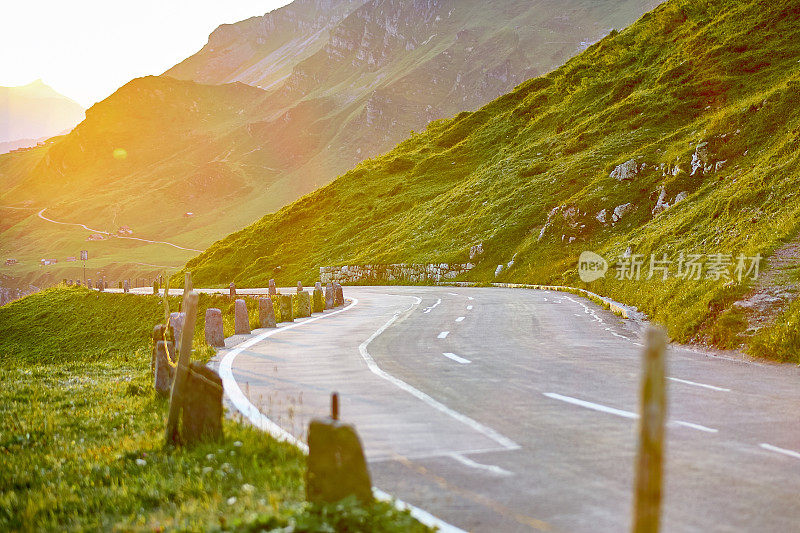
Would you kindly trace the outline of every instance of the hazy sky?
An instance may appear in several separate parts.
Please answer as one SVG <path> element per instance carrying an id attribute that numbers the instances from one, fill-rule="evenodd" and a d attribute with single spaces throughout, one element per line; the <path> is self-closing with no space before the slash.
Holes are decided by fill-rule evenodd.
<path id="1" fill-rule="evenodd" d="M 59 92 L 87 107 L 109 95 L 122 85 L 136 77 L 160 73 L 201 48 L 207 41 L 208 35 L 220 24 L 234 22 L 266 13 L 291 1 L 283 0 L 0 0 L 0 86 L 24 85 L 39 78 Z"/>

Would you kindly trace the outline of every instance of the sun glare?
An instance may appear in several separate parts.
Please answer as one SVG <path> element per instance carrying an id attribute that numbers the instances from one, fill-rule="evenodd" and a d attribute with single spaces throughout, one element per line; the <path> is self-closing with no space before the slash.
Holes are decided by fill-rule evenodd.
<path id="1" fill-rule="evenodd" d="M 40 78 L 60 93 L 87 107 L 105 98 L 133 78 L 161 73 L 194 53 L 207 43 L 209 34 L 219 25 L 261 15 L 287 4 L 289 0 L 238 0 L 231 2 L 219 2 L 215 0 L 188 0 L 121 2 L 94 0 L 24 2 L 20 0 L 3 1 L 0 10 L 0 50 L 13 52 L 0 54 L 0 86 L 22 86 Z"/>

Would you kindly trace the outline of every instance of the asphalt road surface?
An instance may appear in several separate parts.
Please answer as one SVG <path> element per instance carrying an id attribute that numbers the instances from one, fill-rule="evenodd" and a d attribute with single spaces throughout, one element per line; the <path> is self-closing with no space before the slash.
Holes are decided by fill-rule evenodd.
<path id="1" fill-rule="evenodd" d="M 230 349 L 219 352 L 244 397 L 270 419 L 303 441 L 309 419 L 328 415 L 331 391 L 341 393 L 341 420 L 355 424 L 365 447 L 374 485 L 458 527 L 472 531 L 529 531 L 618 532 L 630 529 L 642 341 L 640 328 L 581 298 L 567 293 L 515 289 L 430 287 L 344 287 L 349 306 L 341 311 L 283 329 L 242 350 L 241 343 L 254 336 L 231 337 L 226 344 L 241 347 L 232 355 Z M 668 351 L 668 416 L 663 532 L 712 531 L 800 532 L 800 370 L 796 366 L 760 364 L 674 345 Z"/>

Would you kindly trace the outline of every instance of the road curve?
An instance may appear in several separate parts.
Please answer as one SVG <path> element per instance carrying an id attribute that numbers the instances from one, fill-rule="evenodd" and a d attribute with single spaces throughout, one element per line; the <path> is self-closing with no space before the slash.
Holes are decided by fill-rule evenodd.
<path id="1" fill-rule="evenodd" d="M 355 424 L 363 440 L 375 485 L 459 527 L 473 531 L 539 531 L 618 532 L 630 528 L 641 344 L 638 332 L 625 321 L 579 297 L 563 293 L 515 289 L 426 287 L 345 287 L 345 295 L 358 303 L 334 316 L 278 331 L 238 352 L 228 363 L 241 392 L 266 416 L 302 441 L 310 418 L 327 415 L 330 391 L 340 392 L 342 419 Z M 793 366 L 760 364 L 719 357 L 691 348 L 671 345 L 668 357 L 669 415 L 663 531 L 798 531 L 800 486 L 800 369 Z M 223 360 L 233 347 L 253 336 L 230 337 L 217 357 Z"/>
<path id="2" fill-rule="evenodd" d="M 63 225 L 79 226 L 92 233 L 99 233 L 112 236 L 116 238 L 131 240 L 154 244 L 161 244 L 173 247 L 177 249 L 196 252 L 202 252 L 203 250 L 189 248 L 165 241 L 150 240 L 142 238 L 117 235 L 102 230 L 94 229 L 80 223 L 73 223 L 57 221 L 44 216 L 44 213 L 47 208 L 43 208 L 36 215 L 43 220 L 56 224 Z"/>

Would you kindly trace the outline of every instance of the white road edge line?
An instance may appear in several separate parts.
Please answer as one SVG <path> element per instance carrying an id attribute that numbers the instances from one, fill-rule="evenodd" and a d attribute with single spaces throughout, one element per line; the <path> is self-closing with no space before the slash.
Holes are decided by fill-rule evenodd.
<path id="1" fill-rule="evenodd" d="M 544 396 L 561 401 L 593 410 L 610 414 L 630 419 L 639 419 L 639 414 L 606 406 L 555 393 L 543 393 Z M 712 428 L 689 422 L 676 420 L 674 421 L 669 421 L 668 425 L 680 426 L 710 433 L 718 433 L 717 429 Z"/>
<path id="2" fill-rule="evenodd" d="M 359 351 L 370 370 L 375 374 L 386 380 L 437 410 L 464 424 L 509 450 L 515 450 L 521 448 L 515 442 L 492 429 L 450 408 L 423 392 L 382 370 L 377 364 L 367 350 L 368 345 L 387 329 L 406 312 L 410 311 L 422 301 L 416 297 L 418 301 L 407 310 L 396 314 L 359 346 Z"/>
<path id="3" fill-rule="evenodd" d="M 449 292 L 447 294 L 452 296 L 459 297 L 460 295 L 455 293 Z"/>
<path id="4" fill-rule="evenodd" d="M 467 317 L 463 316 L 461 316 L 457 318 L 456 317 L 455 322 L 462 322 Z"/>
<path id="5" fill-rule="evenodd" d="M 799 459 L 800 459 L 800 453 L 792 450 L 786 449 L 771 445 L 767 443 L 761 443 L 759 446 L 764 449 L 782 454 Z"/>
<path id="6" fill-rule="evenodd" d="M 466 466 L 477 469 L 484 470 L 496 475 L 505 477 L 514 475 L 513 473 L 496 465 L 488 465 L 476 462 L 461 454 L 457 453 L 450 453 L 448 456 L 460 463 Z"/>
<path id="7" fill-rule="evenodd" d="M 442 353 L 442 355 L 458 363 L 463 364 L 469 364 L 472 362 L 469 360 L 461 357 L 455 354 L 447 352 L 448 353 Z"/>
<path id="8" fill-rule="evenodd" d="M 445 339 L 449 334 L 449 331 L 441 331 L 437 337 L 437 338 L 441 339 Z"/>
<path id="9" fill-rule="evenodd" d="M 400 511 L 409 510 L 411 515 L 420 522 L 429 527 L 433 528 L 442 533 L 467 533 L 466 531 L 450 524 L 419 508 L 404 502 L 393 497 L 389 494 L 377 488 L 373 487 L 373 494 L 377 500 L 388 502 L 394 502 L 394 506 Z"/>
<path id="10" fill-rule="evenodd" d="M 668 377 L 669 380 L 681 383 L 695 386 L 723 392 L 730 392 L 731 389 L 706 384 L 687 380 L 682 379 L 673 377 Z"/>
<path id="11" fill-rule="evenodd" d="M 291 443 L 307 456 L 308 452 L 308 446 L 265 416 L 250 402 L 239 387 L 232 373 L 232 363 L 238 354 L 265 339 L 281 331 L 293 328 L 341 313 L 350 309 L 358 304 L 358 299 L 354 298 L 350 304 L 345 308 L 299 322 L 291 324 L 264 332 L 235 347 L 225 355 L 220 363 L 219 372 L 223 382 L 223 388 L 225 393 L 236 408 L 256 427 L 265 431 L 278 441 Z M 396 498 L 376 487 L 372 488 L 375 499 L 391 503 L 400 511 L 408 510 L 415 519 L 429 527 L 436 528 L 443 533 L 467 533 L 463 530 L 446 522 L 423 510 Z"/>

